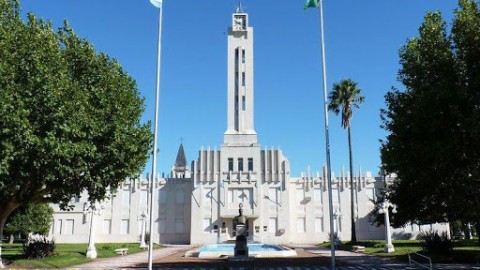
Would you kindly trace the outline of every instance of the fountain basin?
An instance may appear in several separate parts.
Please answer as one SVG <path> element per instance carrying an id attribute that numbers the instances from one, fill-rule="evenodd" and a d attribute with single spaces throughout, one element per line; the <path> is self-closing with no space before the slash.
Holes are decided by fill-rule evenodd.
<path id="1" fill-rule="evenodd" d="M 249 256 L 258 257 L 256 258 L 265 257 L 288 257 L 297 256 L 297 254 L 294 250 L 284 246 L 279 245 L 261 244 L 248 244 Z M 189 251 L 186 254 L 187 257 L 212 258 L 218 258 L 226 256 L 234 256 L 234 248 L 235 244 L 217 244 L 213 245 L 205 245 L 197 249 Z"/>

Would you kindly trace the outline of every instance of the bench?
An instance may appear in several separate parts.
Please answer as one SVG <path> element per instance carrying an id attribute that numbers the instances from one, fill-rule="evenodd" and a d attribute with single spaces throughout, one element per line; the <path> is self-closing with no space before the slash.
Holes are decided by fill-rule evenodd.
<path id="1" fill-rule="evenodd" d="M 120 249 L 115 249 L 115 253 L 119 254 L 120 255 L 126 255 L 128 252 L 128 248 L 118 248 Z"/>
<path id="2" fill-rule="evenodd" d="M 363 252 L 361 253 L 365 252 L 365 246 L 355 245 L 353 246 L 352 247 L 354 252 Z"/>

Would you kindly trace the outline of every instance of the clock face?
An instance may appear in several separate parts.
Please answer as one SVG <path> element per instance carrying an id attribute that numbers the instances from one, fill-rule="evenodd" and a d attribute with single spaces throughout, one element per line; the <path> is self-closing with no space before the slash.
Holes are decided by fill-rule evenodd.
<path id="1" fill-rule="evenodd" d="M 247 30 L 246 19 L 246 15 L 242 14 L 235 14 L 233 18 L 233 30 L 236 31 L 245 31 Z"/>

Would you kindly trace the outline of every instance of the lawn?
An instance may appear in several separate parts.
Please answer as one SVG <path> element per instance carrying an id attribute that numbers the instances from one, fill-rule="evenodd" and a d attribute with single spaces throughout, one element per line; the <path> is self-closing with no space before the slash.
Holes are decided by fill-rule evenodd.
<path id="1" fill-rule="evenodd" d="M 4 262 L 8 264 L 8 267 L 19 268 L 63 268 L 88 262 L 93 261 L 85 257 L 87 246 L 86 242 L 85 244 L 56 244 L 56 255 L 54 256 L 38 260 L 29 260 L 24 258 L 22 254 L 22 244 L 3 244 L 2 251 L 2 258 Z M 111 244 L 103 243 L 105 244 L 100 243 L 96 245 L 98 258 L 105 258 L 119 256 L 121 256 L 115 253 L 115 249 L 122 248 L 128 248 L 128 254 L 144 251 L 140 248 L 138 243 L 115 243 Z M 156 245 L 155 248 L 162 247 Z"/>
<path id="2" fill-rule="evenodd" d="M 369 254 L 377 256 L 390 256 L 403 261 L 408 261 L 408 252 L 417 252 L 431 257 L 433 263 L 480 263 L 480 246 L 478 246 L 478 240 L 455 240 L 453 253 L 446 255 L 432 255 L 424 253 L 422 250 L 420 242 L 416 240 L 398 240 L 392 242 L 395 248 L 395 252 L 389 253 L 385 253 L 384 250 L 385 241 L 359 241 L 355 244 L 351 244 L 350 242 L 342 242 L 342 245 L 337 248 L 339 249 L 353 251 L 353 245 L 358 245 L 365 246 L 365 254 Z M 329 247 L 329 243 L 324 243 L 320 246 Z"/>

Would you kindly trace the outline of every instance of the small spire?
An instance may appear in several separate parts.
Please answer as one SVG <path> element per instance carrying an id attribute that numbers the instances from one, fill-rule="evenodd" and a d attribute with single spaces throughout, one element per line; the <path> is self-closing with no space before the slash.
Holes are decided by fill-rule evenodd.
<path id="1" fill-rule="evenodd" d="M 236 9 L 236 13 L 244 13 L 244 10 L 242 5 L 242 1 L 240 0 L 238 1 L 238 5 Z"/>
<path id="2" fill-rule="evenodd" d="M 183 145 L 183 143 L 181 143 L 178 151 L 175 163 L 175 167 L 186 167 L 186 159 L 184 150 Z"/>

